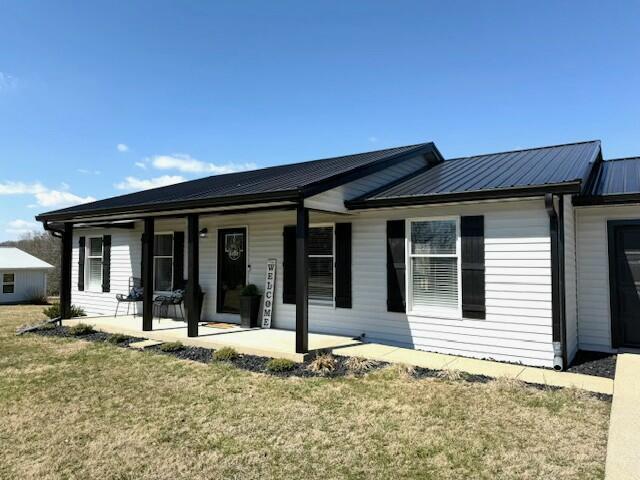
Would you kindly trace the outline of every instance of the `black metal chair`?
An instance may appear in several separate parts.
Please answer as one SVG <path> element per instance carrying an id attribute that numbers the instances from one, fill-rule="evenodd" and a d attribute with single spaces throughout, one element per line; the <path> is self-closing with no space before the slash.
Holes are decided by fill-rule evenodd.
<path id="1" fill-rule="evenodd" d="M 143 288 L 141 285 L 141 279 L 136 277 L 129 277 L 129 289 L 127 295 L 121 294 L 116 294 L 116 299 L 117 303 L 116 310 L 113 317 L 116 317 L 118 312 L 119 306 L 122 302 L 127 304 L 127 316 L 129 313 L 130 304 L 142 301 L 143 297 Z"/>
<path id="2" fill-rule="evenodd" d="M 185 321 L 185 317 L 183 308 L 184 296 L 184 290 L 180 289 L 174 291 L 169 295 L 160 295 L 156 297 L 153 302 L 154 306 L 158 313 L 157 318 L 167 318 L 169 307 L 173 305 L 174 311 L 174 316 L 178 319 L 178 308 L 182 320 Z"/>

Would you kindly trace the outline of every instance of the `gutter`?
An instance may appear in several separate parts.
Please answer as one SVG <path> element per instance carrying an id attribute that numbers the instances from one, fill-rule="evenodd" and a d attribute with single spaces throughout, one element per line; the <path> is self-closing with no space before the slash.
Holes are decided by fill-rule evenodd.
<path id="1" fill-rule="evenodd" d="M 351 210 L 422 205 L 452 202 L 475 201 L 538 196 L 544 195 L 550 192 L 560 194 L 575 194 L 581 191 L 581 181 L 573 181 L 564 183 L 539 186 L 513 187 L 438 194 L 419 195 L 400 197 L 376 198 L 368 199 L 369 193 L 359 198 L 345 202 L 345 206 Z"/>
<path id="2" fill-rule="evenodd" d="M 47 231 L 51 232 L 54 237 L 58 238 L 62 238 L 63 232 L 62 230 L 58 229 L 52 227 L 47 220 L 42 220 L 43 226 L 46 232 Z M 38 217 L 35 218 L 38 220 Z"/>
<path id="3" fill-rule="evenodd" d="M 558 196 L 558 212 L 555 205 L 554 194 L 548 192 L 545 196 L 545 208 L 548 214 L 550 222 L 551 250 L 552 288 L 552 342 L 554 354 L 553 365 L 554 370 L 564 370 L 567 366 L 566 325 L 565 288 L 564 275 L 564 221 L 563 208 L 564 202 L 562 196 Z"/>

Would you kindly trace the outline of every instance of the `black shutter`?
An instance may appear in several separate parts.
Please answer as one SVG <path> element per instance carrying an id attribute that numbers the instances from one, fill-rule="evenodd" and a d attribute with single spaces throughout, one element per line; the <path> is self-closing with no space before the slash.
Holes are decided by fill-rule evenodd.
<path id="1" fill-rule="evenodd" d="M 103 239 L 103 253 L 102 272 L 103 276 L 102 285 L 102 292 L 110 292 L 110 278 L 111 256 L 111 235 L 104 235 L 102 241 Z"/>
<path id="2" fill-rule="evenodd" d="M 461 263 L 462 285 L 462 309 L 463 317 L 478 319 L 484 319 L 486 311 L 485 304 L 485 262 L 484 239 L 484 216 L 462 216 L 461 221 Z"/>
<path id="3" fill-rule="evenodd" d="M 387 310 L 393 312 L 406 312 L 406 307 L 405 296 L 406 292 L 405 285 L 405 274 L 406 270 L 405 259 L 405 220 L 394 220 L 392 221 L 387 221 Z"/>
<path id="4" fill-rule="evenodd" d="M 176 231 L 173 236 L 173 289 L 184 289 L 185 284 L 184 277 L 184 232 Z"/>
<path id="5" fill-rule="evenodd" d="M 85 236 L 81 236 L 79 239 L 79 250 L 78 273 L 78 291 L 84 291 L 85 269 Z"/>
<path id="6" fill-rule="evenodd" d="M 335 226 L 335 275 L 336 273 L 335 286 L 336 290 L 335 295 L 335 306 L 341 308 L 352 308 L 352 268 L 352 249 L 351 244 L 352 232 L 351 223 L 337 223 Z"/>
<path id="7" fill-rule="evenodd" d="M 294 304 L 296 303 L 296 226 L 285 226 L 283 232 L 283 303 Z"/>

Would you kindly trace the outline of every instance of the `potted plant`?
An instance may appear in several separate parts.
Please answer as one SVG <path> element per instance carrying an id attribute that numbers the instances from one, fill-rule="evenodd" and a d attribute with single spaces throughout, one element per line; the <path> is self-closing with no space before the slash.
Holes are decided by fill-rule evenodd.
<path id="1" fill-rule="evenodd" d="M 248 284 L 242 289 L 240 297 L 240 308 L 241 326 L 252 328 L 258 326 L 258 317 L 260 306 L 261 295 L 256 285 L 254 284 Z"/>

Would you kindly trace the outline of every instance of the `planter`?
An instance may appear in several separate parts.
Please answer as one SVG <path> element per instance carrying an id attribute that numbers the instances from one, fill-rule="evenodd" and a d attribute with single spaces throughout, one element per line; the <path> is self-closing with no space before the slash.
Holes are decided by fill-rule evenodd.
<path id="1" fill-rule="evenodd" d="M 260 307 L 261 295 L 253 295 L 251 296 L 240 296 L 240 310 L 241 326 L 249 328 L 258 327 L 258 318 Z"/>

